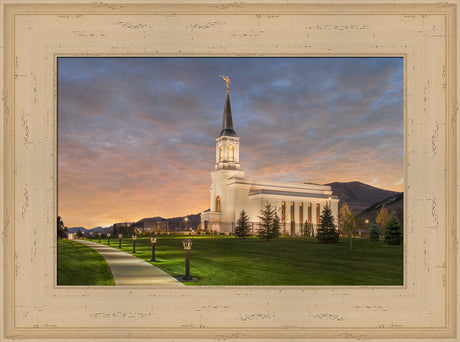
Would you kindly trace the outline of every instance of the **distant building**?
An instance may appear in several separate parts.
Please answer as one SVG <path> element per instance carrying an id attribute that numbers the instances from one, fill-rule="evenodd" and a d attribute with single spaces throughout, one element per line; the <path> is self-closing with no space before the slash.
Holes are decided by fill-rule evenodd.
<path id="1" fill-rule="evenodd" d="M 168 230 L 168 221 L 166 220 L 158 221 L 160 220 L 157 220 L 153 221 L 142 221 L 136 222 L 132 227 L 134 232 L 134 230 L 141 233 L 148 234 L 146 233 L 153 234 L 166 233 Z"/>
<path id="2" fill-rule="evenodd" d="M 228 85 L 227 88 L 222 127 L 220 134 L 216 140 L 215 169 L 211 174 L 211 185 L 210 190 L 211 210 L 201 213 L 201 229 L 203 230 L 229 234 L 233 232 L 237 220 L 242 210 L 246 212 L 252 222 L 252 229 L 255 234 L 258 229 L 258 217 L 267 202 L 278 208 L 282 223 L 281 228 L 281 233 L 289 235 L 300 235 L 302 227 L 306 220 L 314 225 L 312 235 L 315 235 L 322 210 L 326 205 L 330 207 L 337 223 L 339 199 L 333 194 L 330 186 L 307 183 L 297 183 L 247 179 L 240 167 L 239 153 L 240 149 L 239 138 L 233 127 Z"/>
<path id="3" fill-rule="evenodd" d="M 114 223 L 113 226 L 113 235 L 116 236 L 121 233 L 122 234 L 131 234 L 134 232 L 134 228 L 132 227 L 134 223 L 135 222 L 123 222 L 121 223 Z"/>

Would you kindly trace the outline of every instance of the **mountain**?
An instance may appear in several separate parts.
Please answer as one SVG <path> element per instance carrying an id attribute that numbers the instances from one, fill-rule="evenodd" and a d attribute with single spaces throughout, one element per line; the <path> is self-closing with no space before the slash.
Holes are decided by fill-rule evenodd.
<path id="1" fill-rule="evenodd" d="M 85 235 L 89 235 L 90 232 L 94 233 L 92 234 L 94 235 L 100 232 L 102 233 L 100 234 L 105 234 L 109 232 L 112 233 L 113 229 L 113 226 L 105 227 L 101 227 L 99 226 L 91 229 L 87 229 L 83 227 L 74 227 L 68 228 L 68 233 L 76 233 L 79 231 L 80 231 Z"/>
<path id="2" fill-rule="evenodd" d="M 80 229 L 80 231 L 85 232 L 87 231 L 87 229 L 83 227 L 72 227 L 68 228 L 68 233 L 77 233 Z"/>
<path id="3" fill-rule="evenodd" d="M 139 227 L 152 226 L 164 222 L 165 225 L 167 221 L 168 230 L 173 232 L 178 231 L 184 230 L 185 228 L 190 229 L 196 230 L 198 226 L 201 222 L 201 214 L 195 214 L 190 215 L 186 215 L 186 216 L 170 218 L 166 219 L 158 216 L 151 218 L 144 218 L 134 223 L 133 228 Z M 187 221 L 184 220 L 187 218 Z"/>
<path id="4" fill-rule="evenodd" d="M 395 195 L 376 203 L 375 203 L 361 212 L 362 217 L 369 220 L 370 222 L 374 222 L 379 212 L 383 205 L 390 213 L 395 212 L 396 216 L 397 216 L 400 223 L 403 223 L 403 219 L 404 217 L 403 213 L 404 201 L 404 195 L 402 192 Z"/>
<path id="5" fill-rule="evenodd" d="M 352 211 L 361 211 L 368 208 L 376 203 L 386 200 L 400 193 L 396 192 L 377 188 L 357 181 L 343 183 L 337 182 L 325 184 L 331 186 L 334 195 L 338 196 L 339 200 L 339 208 L 345 201 Z"/>

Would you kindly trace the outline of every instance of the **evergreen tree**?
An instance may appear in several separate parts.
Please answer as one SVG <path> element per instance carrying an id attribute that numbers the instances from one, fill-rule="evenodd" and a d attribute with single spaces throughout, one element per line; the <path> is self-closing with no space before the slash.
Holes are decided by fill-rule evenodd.
<path id="1" fill-rule="evenodd" d="M 391 245 L 399 245 L 402 243 L 403 239 L 402 228 L 400 223 L 395 213 L 392 213 L 385 228 L 385 242 Z"/>
<path id="2" fill-rule="evenodd" d="M 62 219 L 59 215 L 57 218 L 57 238 L 60 239 L 66 238 L 68 229 L 64 224 Z"/>
<path id="3" fill-rule="evenodd" d="M 237 224 L 235 228 L 235 235 L 238 237 L 246 238 L 249 234 L 250 226 L 250 219 L 249 217 L 244 210 L 242 210 L 239 217 L 237 221 Z"/>
<path id="4" fill-rule="evenodd" d="M 332 214 L 331 210 L 327 204 L 324 208 L 320 217 L 320 222 L 319 227 L 317 231 L 317 239 L 322 242 L 327 242 L 327 243 L 339 241 L 339 237 L 334 223 L 334 218 Z"/>
<path id="5" fill-rule="evenodd" d="M 378 241 L 380 237 L 379 231 L 379 227 L 376 222 L 373 222 L 370 228 L 370 239 L 373 241 Z"/>
<path id="6" fill-rule="evenodd" d="M 259 226 L 259 237 L 264 238 L 268 241 L 272 238 L 276 236 L 274 234 L 275 230 L 274 228 L 275 214 L 277 218 L 275 208 L 271 204 L 267 202 L 267 203 L 260 213 L 262 215 L 258 216 L 260 221 Z M 276 229 L 278 230 L 278 236 L 279 234 L 279 217 L 276 225 L 277 225 Z"/>
<path id="7" fill-rule="evenodd" d="M 313 226 L 311 222 L 310 224 L 307 219 L 304 224 L 303 230 L 304 234 L 304 236 L 309 237 L 311 236 Z"/>

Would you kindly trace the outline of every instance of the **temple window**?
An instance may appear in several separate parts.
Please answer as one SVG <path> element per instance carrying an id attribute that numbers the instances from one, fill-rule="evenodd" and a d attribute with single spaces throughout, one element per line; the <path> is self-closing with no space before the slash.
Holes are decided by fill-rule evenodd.
<path id="1" fill-rule="evenodd" d="M 216 211 L 219 212 L 221 211 L 221 201 L 220 196 L 217 196 L 216 201 Z"/>
<path id="2" fill-rule="evenodd" d="M 282 201 L 281 206 L 281 218 L 282 222 L 285 222 L 286 220 L 286 205 L 285 201 Z"/>
<path id="3" fill-rule="evenodd" d="M 221 145 L 219 148 L 219 162 L 222 162 L 223 160 L 223 148 Z"/>
<path id="4" fill-rule="evenodd" d="M 231 143 L 228 148 L 228 153 L 229 153 L 228 157 L 228 161 L 231 162 L 235 161 L 234 160 L 234 147 Z"/>
<path id="5" fill-rule="evenodd" d="M 299 223 L 303 224 L 304 223 L 303 220 L 303 204 L 301 201 L 299 204 Z"/>
<path id="6" fill-rule="evenodd" d="M 316 222 L 318 226 L 320 223 L 320 204 L 316 204 Z"/>

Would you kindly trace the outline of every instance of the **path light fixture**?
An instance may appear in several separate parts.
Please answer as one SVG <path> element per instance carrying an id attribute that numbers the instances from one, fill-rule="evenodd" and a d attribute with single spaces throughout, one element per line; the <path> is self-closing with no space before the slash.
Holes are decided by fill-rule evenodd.
<path id="1" fill-rule="evenodd" d="M 119 239 L 119 248 L 121 248 L 121 243 L 123 235 L 121 234 L 118 235 Z"/>
<path id="2" fill-rule="evenodd" d="M 111 233 L 107 233 L 108 246 L 110 246 L 110 239 Z"/>
<path id="3" fill-rule="evenodd" d="M 152 245 L 152 257 L 150 261 L 152 261 L 156 262 L 155 255 L 155 245 L 157 240 L 156 236 L 154 236 L 150 238 Z"/>
<path id="4" fill-rule="evenodd" d="M 94 232 L 90 232 L 90 241 L 92 241 L 93 233 Z"/>
<path id="5" fill-rule="evenodd" d="M 183 245 L 185 252 L 185 259 L 186 265 L 185 276 L 181 279 L 186 280 L 192 280 L 192 278 L 190 275 L 190 266 L 189 268 L 190 260 L 190 253 L 192 246 L 192 240 L 187 238 L 183 240 Z"/>
<path id="6" fill-rule="evenodd" d="M 132 236 L 133 244 L 133 250 L 132 252 L 133 254 L 136 253 L 135 244 L 137 237 L 138 236 L 134 235 Z"/>
<path id="7" fill-rule="evenodd" d="M 101 242 L 101 234 L 99 231 L 98 235 L 99 243 Z"/>

